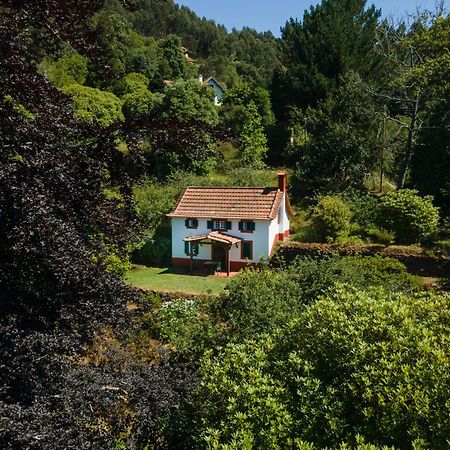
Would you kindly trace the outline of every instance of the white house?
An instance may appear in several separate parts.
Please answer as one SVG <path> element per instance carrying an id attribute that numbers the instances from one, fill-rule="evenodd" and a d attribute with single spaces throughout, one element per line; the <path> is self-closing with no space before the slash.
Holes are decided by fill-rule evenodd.
<path id="1" fill-rule="evenodd" d="M 210 77 L 205 80 L 204 80 L 202 75 L 199 75 L 199 82 L 204 85 L 208 86 L 214 90 L 214 103 L 217 107 L 222 105 L 222 100 L 225 93 L 225 89 L 223 87 L 215 78 L 211 77 Z"/>
<path id="2" fill-rule="evenodd" d="M 289 235 L 289 217 L 292 213 L 286 190 L 286 173 L 278 173 L 278 187 L 189 187 L 182 193 L 174 210 L 168 215 L 172 220 L 172 264 L 177 267 L 192 267 L 200 265 L 219 266 L 223 272 L 237 271 L 250 264 L 256 263 L 262 258 L 269 258 L 276 242 L 285 240 Z"/>

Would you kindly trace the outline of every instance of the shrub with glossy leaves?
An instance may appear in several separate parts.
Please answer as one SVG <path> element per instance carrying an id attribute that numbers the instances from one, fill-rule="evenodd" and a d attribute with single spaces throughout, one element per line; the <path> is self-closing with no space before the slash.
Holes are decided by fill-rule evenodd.
<path id="1" fill-rule="evenodd" d="M 312 223 L 318 237 L 322 242 L 327 241 L 334 241 L 339 237 L 343 237 L 348 235 L 350 228 L 350 220 L 352 215 L 350 209 L 346 203 L 338 197 L 330 196 L 323 196 L 313 210 L 311 218 L 312 218 Z"/>
<path id="2" fill-rule="evenodd" d="M 309 307 L 295 320 L 278 334 L 238 345 L 229 345 L 217 354 L 210 353 L 203 359 L 201 388 L 196 399 L 202 405 L 197 420 L 201 437 L 213 448 L 263 448 L 288 448 L 295 442 L 308 442 L 319 448 L 363 448 L 366 441 L 382 447 L 448 449 L 450 401 L 448 387 L 450 380 L 450 294 L 388 294 L 380 290 L 370 293 L 341 284 Z"/>
<path id="3" fill-rule="evenodd" d="M 194 356 L 198 357 L 204 352 L 205 348 L 211 348 L 214 335 L 217 331 L 199 302 L 192 299 L 180 298 L 164 303 L 152 319 L 156 333 L 162 341 L 169 344 L 176 352 L 178 356 L 190 357 Z"/>
<path id="4" fill-rule="evenodd" d="M 433 205 L 431 196 L 419 196 L 417 190 L 403 189 L 389 193 L 382 197 L 378 212 L 378 221 L 379 225 L 386 229 L 395 233 L 395 238 L 398 243 L 406 244 L 423 242 L 432 238 L 438 232 L 439 216 L 439 210 Z"/>
<path id="5" fill-rule="evenodd" d="M 55 61 L 51 61 L 46 59 L 39 65 L 39 68 L 52 83 L 57 87 L 61 89 L 72 84 L 84 84 L 88 71 L 87 67 L 88 63 L 88 59 L 77 53 L 72 51 Z"/>
<path id="6" fill-rule="evenodd" d="M 72 97 L 72 106 L 75 111 L 75 115 L 84 121 L 90 124 L 97 123 L 105 127 L 109 126 L 116 122 L 124 120 L 121 101 L 112 93 L 89 87 L 77 84 L 73 84 L 64 88 L 64 93 Z"/>
<path id="7" fill-rule="evenodd" d="M 382 287 L 389 292 L 401 291 L 406 292 L 417 290 L 419 286 L 418 278 L 408 273 L 402 263 L 392 258 L 351 256 L 342 257 L 335 255 L 321 260 L 299 258 L 286 267 L 242 271 L 239 276 L 232 280 L 228 286 L 228 295 L 223 297 L 216 305 L 218 316 L 230 325 L 229 332 L 234 339 L 241 340 L 266 333 L 271 333 L 276 329 L 282 328 L 290 321 L 300 315 L 304 308 L 337 283 L 347 283 L 362 289 L 370 289 L 374 287 Z"/>

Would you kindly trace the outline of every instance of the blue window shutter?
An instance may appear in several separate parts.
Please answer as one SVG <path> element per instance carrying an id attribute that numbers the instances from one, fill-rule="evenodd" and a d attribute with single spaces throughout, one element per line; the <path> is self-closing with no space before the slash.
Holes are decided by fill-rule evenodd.
<path id="1" fill-rule="evenodd" d="M 189 244 L 191 244 L 187 241 L 185 241 L 185 254 L 188 255 L 189 255 Z"/>
<path id="2" fill-rule="evenodd" d="M 255 231 L 255 222 L 249 222 L 249 230 L 254 231 Z"/>
<path id="3" fill-rule="evenodd" d="M 198 219 L 194 219 L 193 223 L 194 227 L 198 227 Z"/>
<path id="4" fill-rule="evenodd" d="M 227 230 L 231 230 L 232 228 L 232 223 L 231 221 L 227 221 L 226 224 L 226 228 Z"/>
<path id="5" fill-rule="evenodd" d="M 212 230 L 213 228 L 213 222 L 214 221 L 210 220 L 208 221 L 207 222 L 207 228 Z"/>
<path id="6" fill-rule="evenodd" d="M 243 223 L 241 220 L 238 225 L 239 230 L 242 231 L 243 227 Z"/>
<path id="7" fill-rule="evenodd" d="M 189 221 L 187 218 L 185 221 L 185 227 L 188 228 L 189 228 Z"/>
<path id="8" fill-rule="evenodd" d="M 197 256 L 199 252 L 199 244 L 197 243 L 195 244 L 193 244 L 192 249 L 192 253 L 195 255 L 193 256 Z"/>

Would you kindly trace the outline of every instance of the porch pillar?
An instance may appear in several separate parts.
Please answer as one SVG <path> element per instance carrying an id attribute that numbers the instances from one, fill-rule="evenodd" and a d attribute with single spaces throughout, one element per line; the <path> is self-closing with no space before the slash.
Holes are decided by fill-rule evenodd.
<path id="1" fill-rule="evenodd" d="M 226 252 L 227 258 L 227 277 L 231 276 L 230 275 L 230 255 L 231 245 L 227 245 L 227 254 Z"/>

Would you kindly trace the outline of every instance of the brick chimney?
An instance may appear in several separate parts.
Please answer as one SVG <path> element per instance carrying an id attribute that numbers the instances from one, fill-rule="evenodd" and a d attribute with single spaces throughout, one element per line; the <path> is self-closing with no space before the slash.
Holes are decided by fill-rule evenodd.
<path id="1" fill-rule="evenodd" d="M 286 172 L 279 172 L 278 175 L 278 189 L 282 192 L 286 192 L 287 181 L 287 177 Z"/>

